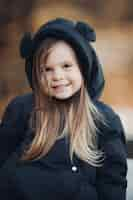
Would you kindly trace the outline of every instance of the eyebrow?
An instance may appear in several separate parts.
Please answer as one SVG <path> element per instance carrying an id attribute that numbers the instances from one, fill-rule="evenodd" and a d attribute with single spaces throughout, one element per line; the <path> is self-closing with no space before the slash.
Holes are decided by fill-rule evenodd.
<path id="1" fill-rule="evenodd" d="M 69 64 L 72 64 L 72 61 L 64 61 L 60 63 L 57 63 L 61 65 L 67 64 L 65 63 Z M 45 67 L 50 68 L 52 66 L 49 66 L 45 64 Z M 56 65 L 57 65 L 57 64 L 56 64 Z"/>

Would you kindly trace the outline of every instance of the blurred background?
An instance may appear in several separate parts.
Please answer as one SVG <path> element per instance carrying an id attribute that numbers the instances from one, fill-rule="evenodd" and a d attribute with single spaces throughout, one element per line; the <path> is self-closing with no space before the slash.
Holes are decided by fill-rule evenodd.
<path id="1" fill-rule="evenodd" d="M 29 31 L 34 32 L 43 23 L 50 19 L 57 17 L 65 17 L 76 20 L 84 20 L 95 28 L 97 35 L 97 40 L 94 45 L 100 60 L 103 66 L 106 82 L 105 89 L 101 98 L 106 103 L 112 106 L 116 112 L 120 115 L 126 132 L 128 147 L 128 156 L 133 158 L 133 83 L 133 14 L 132 9 L 133 1 L 131 0 L 89 0 L 25 0 L 21 1 L 15 0 L 0 0 L 0 78 L 0 118 L 2 117 L 5 107 L 14 96 L 23 94 L 30 91 L 28 83 L 25 76 L 24 65 L 24 61 L 20 58 L 19 51 L 19 42 L 24 32 Z"/>

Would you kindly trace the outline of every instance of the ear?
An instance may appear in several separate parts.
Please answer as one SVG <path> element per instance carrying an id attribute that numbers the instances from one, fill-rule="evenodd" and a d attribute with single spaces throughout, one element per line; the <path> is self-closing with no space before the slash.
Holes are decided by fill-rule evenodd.
<path id="1" fill-rule="evenodd" d="M 32 52 L 32 48 L 33 44 L 31 34 L 30 32 L 26 32 L 23 36 L 20 42 L 20 49 L 19 47 L 20 51 L 20 55 L 21 57 L 26 59 L 29 58 Z"/>
<path id="2" fill-rule="evenodd" d="M 77 22 L 75 27 L 78 32 L 85 38 L 89 41 L 93 42 L 96 41 L 96 34 L 94 30 L 91 26 L 84 22 L 78 21 L 80 22 Z"/>

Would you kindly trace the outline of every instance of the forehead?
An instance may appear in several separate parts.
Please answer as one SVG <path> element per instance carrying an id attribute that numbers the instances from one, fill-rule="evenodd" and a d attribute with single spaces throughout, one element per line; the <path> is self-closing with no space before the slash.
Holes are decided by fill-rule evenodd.
<path id="1" fill-rule="evenodd" d="M 47 57 L 46 61 L 45 61 L 47 65 L 52 65 L 57 63 L 58 65 L 58 62 L 64 62 L 64 61 L 68 62 L 66 61 L 71 62 L 76 62 L 77 64 L 77 60 L 75 52 L 70 45 L 66 42 L 62 40 L 58 41 L 54 44 L 52 46 Z"/>

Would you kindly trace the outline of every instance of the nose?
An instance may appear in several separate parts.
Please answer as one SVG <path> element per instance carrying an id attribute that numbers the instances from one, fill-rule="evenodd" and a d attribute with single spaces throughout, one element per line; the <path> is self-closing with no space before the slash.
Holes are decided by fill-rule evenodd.
<path id="1" fill-rule="evenodd" d="M 55 71 L 54 69 L 53 76 L 54 77 L 52 77 L 54 81 L 56 81 L 60 80 L 64 78 L 64 74 L 62 70 L 60 69 L 56 69 Z"/>

